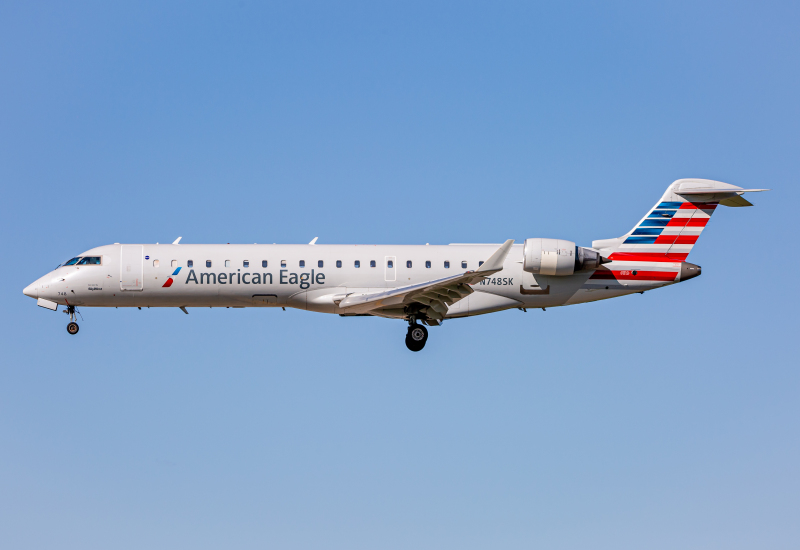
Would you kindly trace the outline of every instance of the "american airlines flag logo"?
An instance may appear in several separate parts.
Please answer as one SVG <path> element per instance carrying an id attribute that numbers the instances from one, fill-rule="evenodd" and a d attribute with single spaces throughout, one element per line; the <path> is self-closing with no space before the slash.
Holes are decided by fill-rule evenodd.
<path id="1" fill-rule="evenodd" d="M 174 282 L 172 277 L 177 276 L 180 271 L 183 268 L 179 267 L 171 274 L 171 275 L 167 280 L 162 286 L 162 288 L 166 288 L 170 287 L 173 283 Z"/>

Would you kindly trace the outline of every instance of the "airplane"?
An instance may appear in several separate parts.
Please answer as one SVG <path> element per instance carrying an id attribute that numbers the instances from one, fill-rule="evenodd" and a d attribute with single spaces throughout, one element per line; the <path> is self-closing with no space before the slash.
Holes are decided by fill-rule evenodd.
<path id="1" fill-rule="evenodd" d="M 508 310 L 565 306 L 645 292 L 691 279 L 701 274 L 700 266 L 685 261 L 717 206 L 742 207 L 753 206 L 741 195 L 768 189 L 746 189 L 714 180 L 680 179 L 671 184 L 661 198 L 629 232 L 618 238 L 593 241 L 589 248 L 564 239 L 530 238 L 517 245 L 511 238 L 502 244 L 398 245 L 316 245 L 317 238 L 304 245 L 232 244 L 180 244 L 181 236 L 171 244 L 111 244 L 87 250 L 26 287 L 22 293 L 37 300 L 37 305 L 55 311 L 62 305 L 69 316 L 68 334 L 78 334 L 77 307 L 175 307 L 187 314 L 190 307 L 288 307 L 343 316 L 374 316 L 407 321 L 406 347 L 414 353 L 423 349 L 429 336 L 426 326 L 442 326 L 442 321 Z"/>

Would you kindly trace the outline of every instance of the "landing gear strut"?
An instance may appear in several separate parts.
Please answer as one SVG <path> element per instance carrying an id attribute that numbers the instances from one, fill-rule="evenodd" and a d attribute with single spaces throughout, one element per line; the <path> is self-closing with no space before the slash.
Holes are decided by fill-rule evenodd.
<path id="1" fill-rule="evenodd" d="M 73 335 L 77 334 L 79 330 L 79 326 L 76 322 L 76 311 L 75 306 L 68 305 L 64 311 L 65 313 L 69 314 L 70 318 L 70 322 L 67 326 L 67 330 L 69 334 Z"/>
<path id="2" fill-rule="evenodd" d="M 412 351 L 417 352 L 423 349 L 428 337 L 428 330 L 422 325 L 417 324 L 414 320 L 410 321 L 408 330 L 405 341 L 407 348 Z"/>

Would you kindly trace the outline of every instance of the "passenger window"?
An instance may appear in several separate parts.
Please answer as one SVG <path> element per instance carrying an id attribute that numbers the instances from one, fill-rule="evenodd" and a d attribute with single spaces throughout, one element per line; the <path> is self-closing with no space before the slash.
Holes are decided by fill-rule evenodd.
<path id="1" fill-rule="evenodd" d="M 467 269 L 467 261 L 462 261 L 461 264 L 462 269 Z"/>
<path id="2" fill-rule="evenodd" d="M 409 268 L 412 268 L 412 261 L 407 261 L 406 265 L 408 269 Z"/>
<path id="3" fill-rule="evenodd" d="M 100 265 L 101 263 L 101 258 L 99 257 L 84 257 L 76 264 L 79 265 Z"/>
<path id="4" fill-rule="evenodd" d="M 479 267 L 483 265 L 484 263 L 483 261 L 479 261 Z"/>
<path id="5" fill-rule="evenodd" d="M 393 262 L 392 260 L 388 260 L 387 263 L 387 267 L 389 268 L 393 268 Z"/>
<path id="6" fill-rule="evenodd" d="M 354 267 L 356 268 L 360 268 L 360 261 L 358 260 L 357 259 L 354 263 Z"/>
<path id="7" fill-rule="evenodd" d="M 319 260 L 318 262 L 318 266 L 319 268 L 323 268 L 324 267 L 324 263 L 323 260 Z"/>
<path id="8" fill-rule="evenodd" d="M 243 263 L 243 267 L 245 268 L 249 268 L 249 260 L 244 260 Z"/>
<path id="9" fill-rule="evenodd" d="M 187 263 L 187 267 L 192 268 L 193 266 L 193 260 L 188 260 Z"/>
<path id="10" fill-rule="evenodd" d="M 376 262 L 375 260 L 371 260 L 370 262 L 370 266 L 371 268 L 375 268 L 376 266 Z"/>
<path id="11" fill-rule="evenodd" d="M 444 261 L 444 268 L 449 269 L 450 267 L 450 262 L 448 261 Z"/>
<path id="12" fill-rule="evenodd" d="M 153 266 L 155 267 L 159 267 L 159 260 L 155 259 L 157 260 L 153 260 Z"/>
<path id="13" fill-rule="evenodd" d="M 230 267 L 230 262 L 231 264 L 230 260 L 225 260 L 224 266 L 226 267 Z"/>
<path id="14" fill-rule="evenodd" d="M 77 264 L 80 260 L 81 259 L 80 257 L 76 257 L 63 264 L 66 266 L 71 266 Z"/>
<path id="15" fill-rule="evenodd" d="M 300 260 L 299 262 L 299 266 L 300 268 L 304 268 L 305 266 L 305 262 L 304 260 Z"/>
<path id="16" fill-rule="evenodd" d="M 281 260 L 281 263 L 280 264 L 282 268 L 285 268 L 287 264 L 286 261 L 287 260 Z"/>
<path id="17" fill-rule="evenodd" d="M 178 264 L 177 260 L 172 260 L 171 265 L 171 267 L 177 267 Z"/>
<path id="18" fill-rule="evenodd" d="M 268 261 L 266 260 L 262 260 L 262 267 L 264 268 L 268 267 Z"/>
<path id="19" fill-rule="evenodd" d="M 426 261 L 425 263 L 425 267 L 427 268 L 431 268 L 431 261 Z"/>
<path id="20" fill-rule="evenodd" d="M 337 260 L 336 262 L 336 266 L 337 268 L 341 268 L 342 266 L 342 262 L 341 260 Z"/>
<path id="21" fill-rule="evenodd" d="M 212 262 L 211 260 L 207 260 L 206 263 L 206 267 L 208 268 L 212 267 Z"/>

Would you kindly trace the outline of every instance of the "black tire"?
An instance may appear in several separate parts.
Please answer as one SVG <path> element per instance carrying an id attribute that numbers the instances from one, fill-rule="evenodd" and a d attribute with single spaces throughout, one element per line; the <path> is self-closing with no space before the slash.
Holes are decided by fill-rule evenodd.
<path id="1" fill-rule="evenodd" d="M 405 340 L 407 348 L 413 352 L 421 351 L 424 347 L 428 337 L 428 330 L 422 325 L 414 324 L 409 327 Z"/>
<path id="2" fill-rule="evenodd" d="M 69 334 L 74 335 L 78 333 L 79 329 L 79 328 L 78 324 L 74 322 L 70 322 L 67 326 L 67 330 Z"/>
<path id="3" fill-rule="evenodd" d="M 424 348 L 425 342 L 424 340 L 420 342 L 416 341 L 412 339 L 410 334 L 407 334 L 405 341 L 407 348 L 411 351 L 416 352 L 420 351 Z"/>

